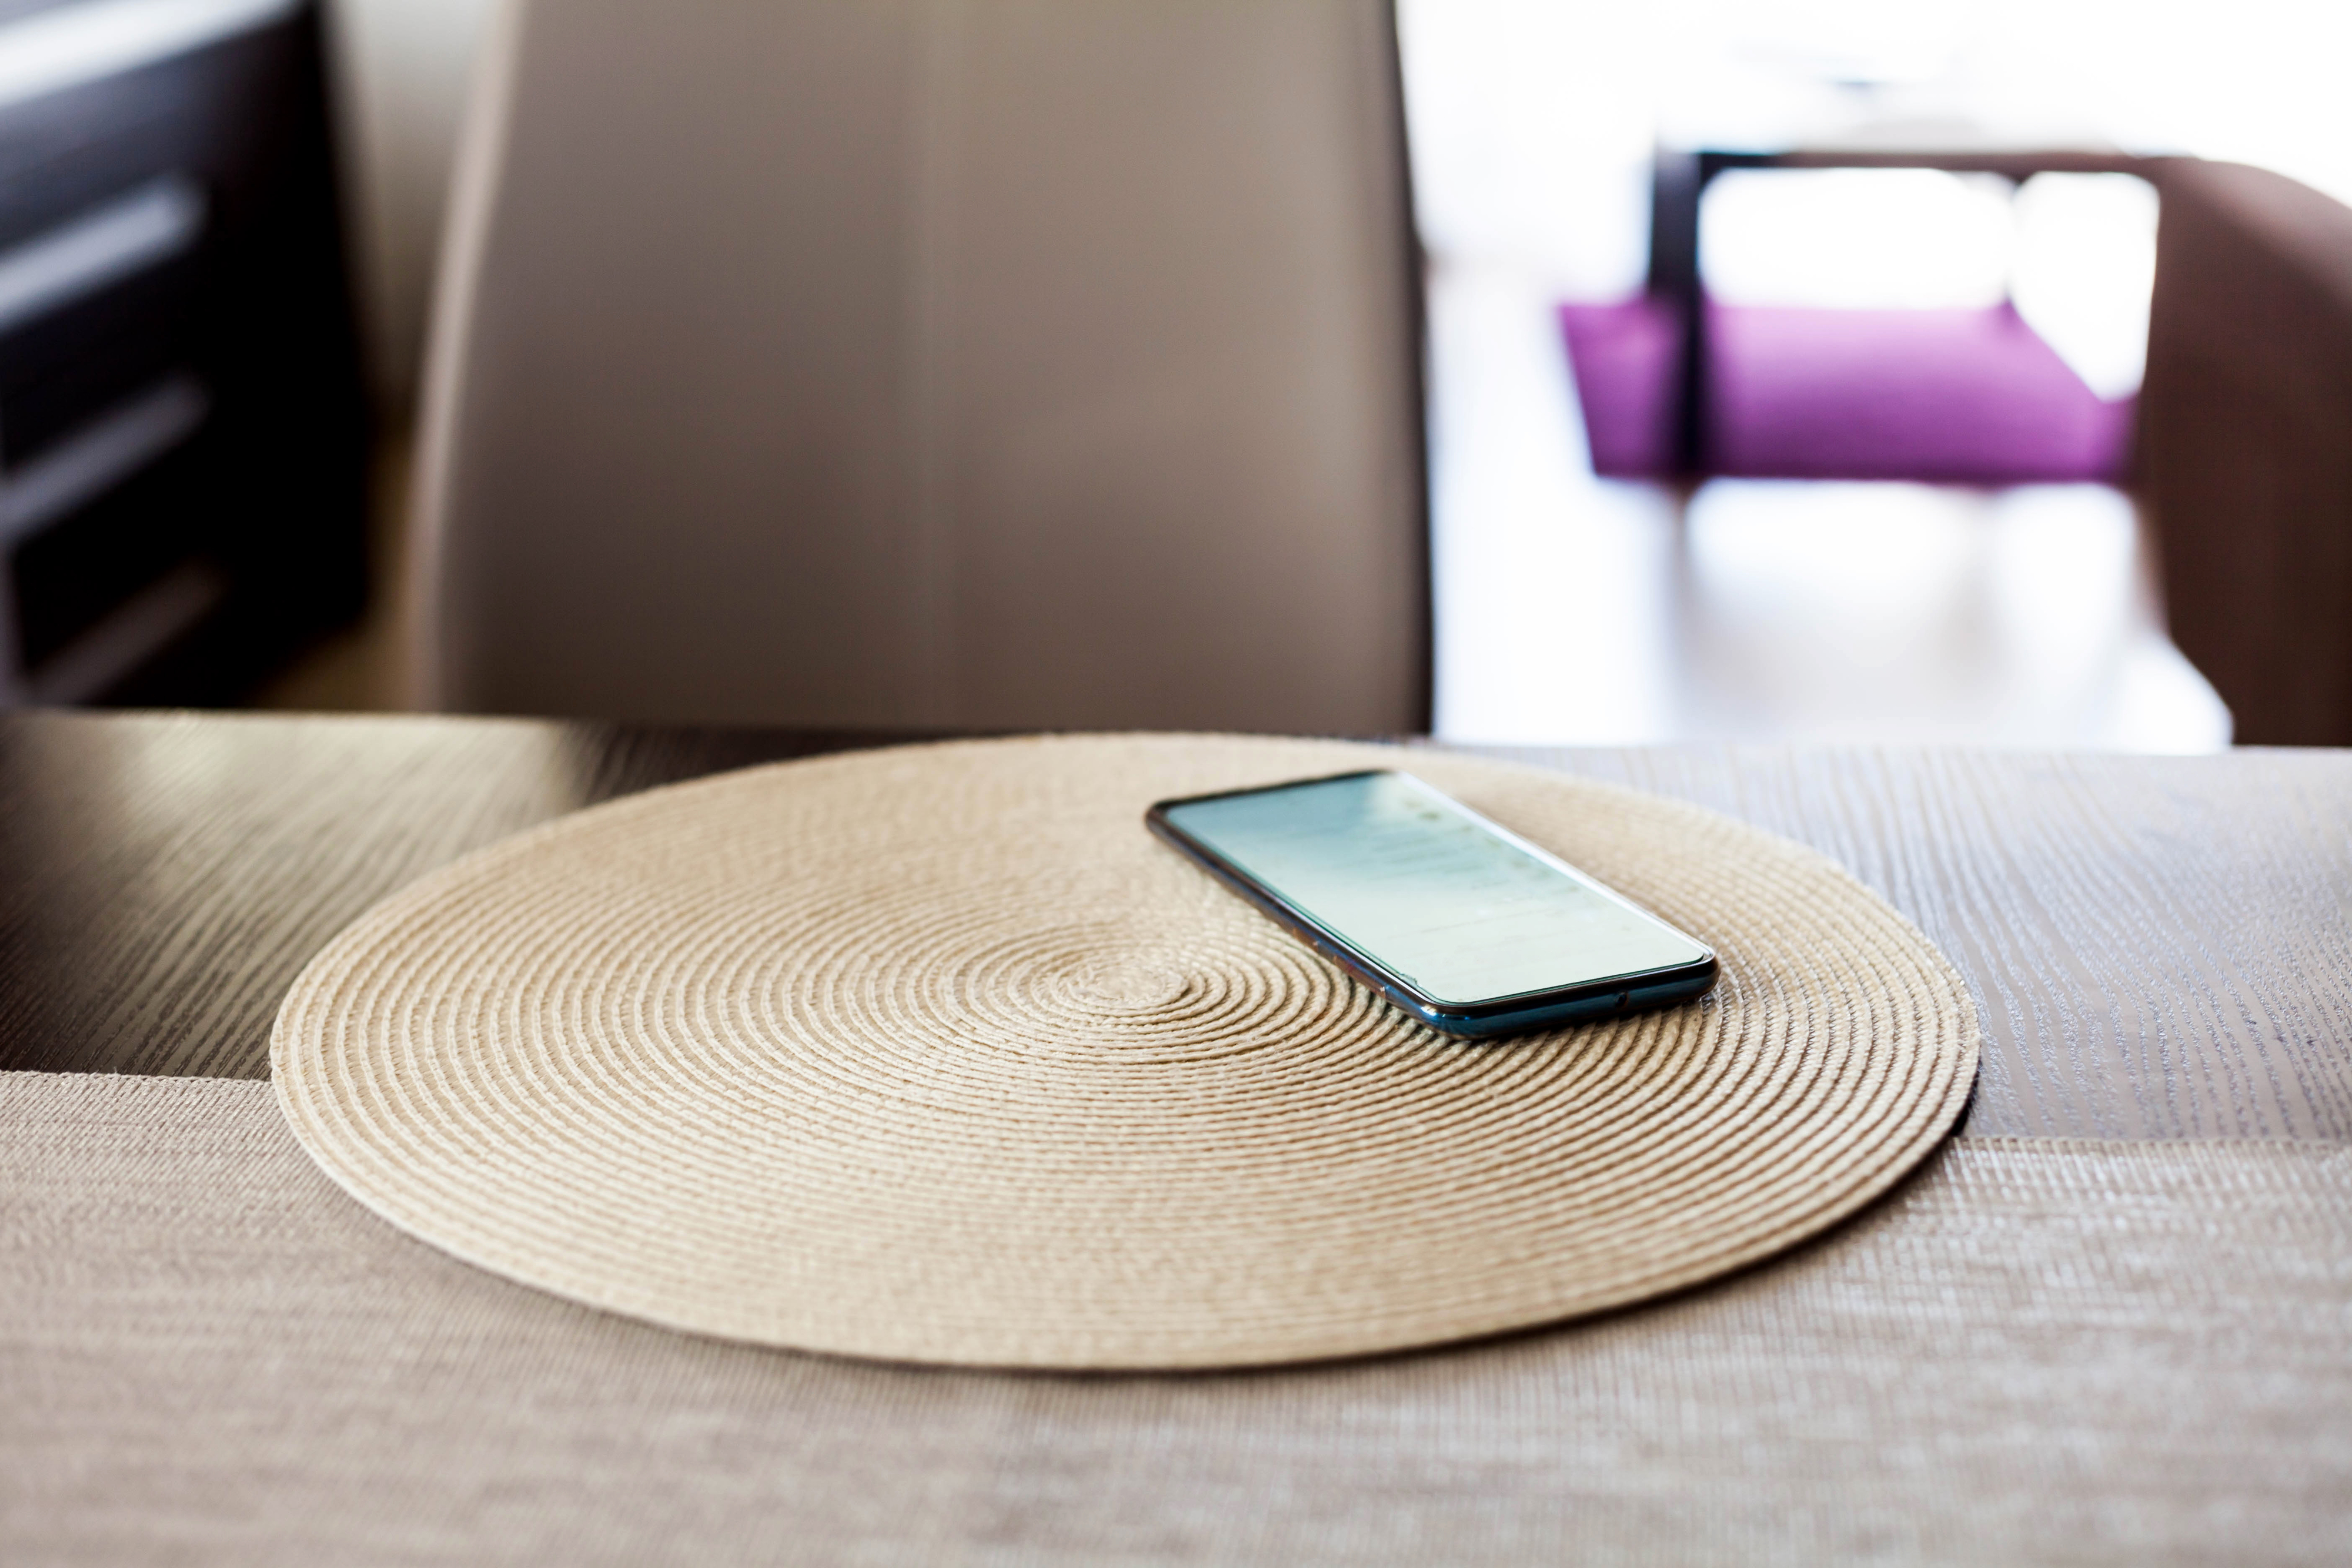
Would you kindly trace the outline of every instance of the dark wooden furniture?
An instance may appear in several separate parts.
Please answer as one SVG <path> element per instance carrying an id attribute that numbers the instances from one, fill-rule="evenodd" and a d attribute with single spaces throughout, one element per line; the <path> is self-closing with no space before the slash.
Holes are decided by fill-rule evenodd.
<path id="1" fill-rule="evenodd" d="M 646 729 L 589 724 L 431 718 L 22 713 L 0 716 L 0 1068 L 266 1077 L 268 1030 L 281 995 L 310 954 L 358 912 L 406 881 L 467 851 L 567 810 L 663 783 L 740 766 L 877 742 L 872 737 L 752 731 Z"/>
<path id="2" fill-rule="evenodd" d="M 2183 161 L 2164 174 L 2147 375 L 2140 403 L 2141 472 L 2162 549 L 2170 635 L 2231 707 L 2241 743 L 2352 745 L 2352 208 L 2282 175 L 2245 165 Z"/>
<path id="3" fill-rule="evenodd" d="M 1970 983 L 1989 1042 L 1967 1132 L 2024 1136 L 2352 1138 L 2352 937 L 2340 891 L 2352 883 L 2352 753 L 2280 751 L 2183 758 L 1706 747 L 1528 753 L 1529 760 L 1692 800 L 1811 843 L 1853 870 L 1935 938 Z M 269 1026 L 281 995 L 310 955 L 373 901 L 455 856 L 555 814 L 637 789 L 738 766 L 885 742 L 884 737 L 452 718 L 16 714 L 0 723 L 0 1069 L 265 1077 Z"/>
<path id="4" fill-rule="evenodd" d="M 357 614 L 363 594 L 365 417 L 340 235 L 318 5 L 291 0 L 123 8 L 75 0 L 20 0 L 0 7 L 0 58 L 64 61 L 53 70 L 0 73 L 0 702 L 230 701 L 307 641 Z"/>

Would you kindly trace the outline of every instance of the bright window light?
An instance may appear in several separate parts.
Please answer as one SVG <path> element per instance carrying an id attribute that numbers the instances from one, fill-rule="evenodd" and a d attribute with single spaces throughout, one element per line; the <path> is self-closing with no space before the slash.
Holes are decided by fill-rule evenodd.
<path id="1" fill-rule="evenodd" d="M 2026 182 L 2016 198 L 2017 245 L 2011 290 L 2019 312 L 2098 396 L 2113 401 L 2137 392 L 2145 364 L 2149 308 L 2155 269 L 2158 197 L 2150 184 L 2131 175 L 2043 173 Z"/>
<path id="2" fill-rule="evenodd" d="M 1708 295 L 1720 302 L 1738 305 L 1864 308 L 1954 308 L 1998 305 L 2007 295 L 2014 238 L 2008 183 L 1996 176 L 1955 174 L 1933 170 L 1733 171 L 1719 176 L 1708 187 L 1701 211 L 1701 264 Z"/>

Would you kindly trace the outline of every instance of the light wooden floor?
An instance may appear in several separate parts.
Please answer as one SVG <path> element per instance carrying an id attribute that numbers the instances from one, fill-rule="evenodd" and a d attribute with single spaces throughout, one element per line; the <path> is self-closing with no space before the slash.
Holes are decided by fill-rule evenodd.
<path id="1" fill-rule="evenodd" d="M 2000 492 L 1927 486 L 1716 481 L 1688 495 L 1666 487 L 1593 479 L 1585 462 L 1580 422 L 1543 290 L 1509 275 L 1440 277 L 1432 294 L 1438 733 L 1454 741 L 1570 745 L 1709 740 L 1937 743 L 2131 751 L 2211 751 L 2228 744 L 2228 715 L 2210 688 L 2162 635 L 2144 531 L 2126 497 L 2101 486 L 2032 486 Z M 361 624 L 320 647 L 259 694 L 256 706 L 362 712 L 400 707 L 398 597 L 410 444 L 398 435 L 383 445 L 377 479 L 377 601 Z"/>
<path id="2" fill-rule="evenodd" d="M 2041 486 L 1993 490 L 1918 485 L 1715 480 L 1693 491 L 1593 478 L 1545 289 L 1507 272 L 1454 271 L 1432 286 L 1432 410 L 1437 608 L 1437 731 L 1461 742 L 1613 744 L 1696 740 L 1950 744 L 2161 752 L 2218 750 L 2229 740 L 2227 709 L 2164 636 L 2147 535 L 2128 497 L 2104 486 Z"/>

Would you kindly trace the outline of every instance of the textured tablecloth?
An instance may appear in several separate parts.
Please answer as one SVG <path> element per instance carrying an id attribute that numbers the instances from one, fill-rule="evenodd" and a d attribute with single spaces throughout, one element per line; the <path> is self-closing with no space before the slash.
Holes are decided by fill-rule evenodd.
<path id="1" fill-rule="evenodd" d="M 2340 1563 L 2352 1559 L 2352 1147 L 2310 1143 L 1962 1140 L 1862 1218 L 1781 1261 L 1656 1307 L 1477 1347 L 1269 1374 L 1129 1378 L 982 1375 L 864 1364 L 698 1341 L 566 1304 L 448 1260 L 362 1211 L 301 1156 L 261 1082 L 0 1074 L 0 1552 L 11 1563 L 649 1563 L 1592 1562 Z"/>

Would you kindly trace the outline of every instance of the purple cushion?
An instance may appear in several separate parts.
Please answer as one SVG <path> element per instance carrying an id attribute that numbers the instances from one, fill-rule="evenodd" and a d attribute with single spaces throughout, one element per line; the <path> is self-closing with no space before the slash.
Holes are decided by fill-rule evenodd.
<path id="1" fill-rule="evenodd" d="M 1867 311 L 1710 306 L 1710 471 L 1747 476 L 1910 479 L 1991 484 L 2118 478 L 2128 461 L 2133 401 L 2101 401 L 2011 308 Z M 1670 473 L 1680 335 L 1671 309 L 1652 299 L 1607 306 L 1565 305 L 1559 310 L 1598 473 L 1626 477 Z"/>
<path id="2" fill-rule="evenodd" d="M 1671 308 L 1642 297 L 1618 305 L 1564 304 L 1558 308 L 1578 389 L 1595 472 L 1613 477 L 1647 477 L 1671 472 L 1675 460 L 1675 424 L 1680 382 L 1681 330 Z"/>

